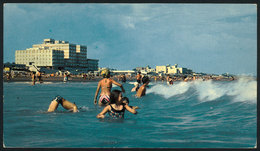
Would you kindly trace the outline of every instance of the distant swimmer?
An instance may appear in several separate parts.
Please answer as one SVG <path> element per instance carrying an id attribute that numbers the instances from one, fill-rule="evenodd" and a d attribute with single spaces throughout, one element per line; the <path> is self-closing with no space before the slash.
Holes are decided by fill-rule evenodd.
<path id="1" fill-rule="evenodd" d="M 126 81 L 126 77 L 124 73 L 122 76 L 121 74 L 121 80 L 124 84 Z"/>
<path id="2" fill-rule="evenodd" d="M 101 73 L 101 74 L 103 77 L 103 79 L 99 81 L 95 95 L 94 100 L 94 104 L 97 104 L 97 97 L 100 89 L 101 87 L 101 92 L 99 97 L 99 101 L 98 104 L 101 105 L 108 105 L 110 103 L 110 99 L 112 84 L 114 84 L 120 87 L 122 91 L 122 92 L 126 92 L 125 91 L 122 85 L 119 83 L 110 78 L 110 71 L 108 69 L 104 69 Z"/>
<path id="3" fill-rule="evenodd" d="M 31 72 L 32 84 L 33 85 L 35 85 L 36 79 L 36 77 L 35 72 Z"/>
<path id="4" fill-rule="evenodd" d="M 101 119 L 105 118 L 105 114 L 108 113 L 110 117 L 118 119 L 123 119 L 124 117 L 125 110 L 128 110 L 130 113 L 137 114 L 137 111 L 134 109 L 128 106 L 128 104 L 123 104 L 122 99 L 122 92 L 119 90 L 113 90 L 111 93 L 111 101 L 114 103 L 110 103 L 112 104 L 106 106 L 103 110 L 103 111 L 99 113 L 96 117 Z"/>
<path id="5" fill-rule="evenodd" d="M 154 76 L 154 81 L 157 82 L 157 76 Z"/>
<path id="6" fill-rule="evenodd" d="M 168 74 L 166 78 L 167 85 L 171 84 L 169 82 L 170 76 Z"/>
<path id="7" fill-rule="evenodd" d="M 140 97 L 144 96 L 146 92 L 146 88 L 148 85 L 150 81 L 148 77 L 146 76 L 145 75 L 142 79 L 143 84 L 138 90 L 136 94 L 136 97 L 140 98 Z"/>
<path id="8" fill-rule="evenodd" d="M 174 82 L 173 78 L 170 77 L 169 80 L 169 85 L 173 85 L 173 80 Z"/>
<path id="9" fill-rule="evenodd" d="M 67 82 L 68 80 L 68 74 L 66 72 L 64 75 L 64 80 L 62 81 Z"/>
<path id="10" fill-rule="evenodd" d="M 42 83 L 43 83 L 42 78 L 42 73 L 39 71 L 38 70 L 37 77 L 39 82 Z"/>
<path id="11" fill-rule="evenodd" d="M 141 84 L 141 81 L 142 77 L 141 72 L 138 72 L 137 76 L 136 74 L 136 79 L 139 84 Z"/>
<path id="12" fill-rule="evenodd" d="M 47 112 L 54 112 L 57 108 L 59 105 L 60 103 L 62 106 L 62 107 L 70 111 L 74 112 L 78 112 L 78 109 L 76 105 L 74 104 L 76 103 L 72 103 L 60 96 L 56 96 L 52 101 L 50 104 Z"/>
<path id="13" fill-rule="evenodd" d="M 139 83 L 137 82 L 134 83 L 135 87 L 133 88 L 132 88 L 131 92 L 133 92 L 138 91 L 139 87 Z"/>

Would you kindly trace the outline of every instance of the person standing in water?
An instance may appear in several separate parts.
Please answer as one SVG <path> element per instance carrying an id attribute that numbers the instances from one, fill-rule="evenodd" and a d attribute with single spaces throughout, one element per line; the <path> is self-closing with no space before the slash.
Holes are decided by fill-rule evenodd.
<path id="1" fill-rule="evenodd" d="M 95 117 L 100 118 L 105 118 L 105 114 L 108 113 L 109 113 L 110 117 L 118 119 L 122 119 L 124 118 L 124 114 L 125 110 L 128 110 L 130 113 L 137 114 L 137 111 L 134 109 L 128 106 L 128 104 L 123 104 L 122 97 L 122 92 L 119 90 L 113 90 L 111 94 L 111 101 L 114 102 L 110 104 L 105 107 L 102 112 L 101 112 Z"/>
<path id="2" fill-rule="evenodd" d="M 47 112 L 54 112 L 57 108 L 59 105 L 60 103 L 62 106 L 62 107 L 73 112 L 78 112 L 78 109 L 76 105 L 74 104 L 76 103 L 72 103 L 60 96 L 56 96 L 52 101 L 50 104 L 48 109 Z"/>
<path id="3" fill-rule="evenodd" d="M 94 104 L 97 104 L 97 97 L 100 89 L 101 87 L 101 92 L 99 97 L 99 101 L 98 104 L 101 105 L 108 105 L 110 103 L 110 99 L 112 84 L 114 84 L 120 87 L 122 91 L 122 92 L 126 92 L 125 91 L 122 85 L 119 83 L 110 78 L 110 71 L 108 69 L 104 69 L 101 73 L 101 74 L 103 77 L 103 79 L 99 81 L 95 95 L 94 100 Z"/>
<path id="4" fill-rule="evenodd" d="M 35 72 L 31 72 L 32 84 L 33 85 L 35 85 L 36 79 L 36 77 Z"/>
<path id="5" fill-rule="evenodd" d="M 136 94 L 136 97 L 140 98 L 141 97 L 145 95 L 146 93 L 146 88 L 148 85 L 150 81 L 148 77 L 146 76 L 145 75 L 142 79 L 143 85 L 141 86 L 140 87 L 138 90 Z"/>
<path id="6" fill-rule="evenodd" d="M 43 83 L 42 78 L 42 73 L 39 71 L 38 70 L 37 77 L 39 82 L 42 83 Z"/>
<path id="7" fill-rule="evenodd" d="M 141 84 L 141 78 L 142 80 L 141 72 L 139 71 L 136 77 L 137 82 L 140 84 Z"/>

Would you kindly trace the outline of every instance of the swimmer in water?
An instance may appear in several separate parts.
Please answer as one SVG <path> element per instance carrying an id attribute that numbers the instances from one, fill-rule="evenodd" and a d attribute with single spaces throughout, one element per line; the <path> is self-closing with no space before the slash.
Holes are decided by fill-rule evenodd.
<path id="1" fill-rule="evenodd" d="M 137 111 L 128 106 L 128 104 L 123 104 L 122 99 L 122 92 L 119 90 L 113 90 L 111 93 L 111 99 L 112 103 L 108 105 L 104 108 L 102 112 L 101 112 L 95 117 L 100 118 L 105 118 L 105 114 L 108 113 L 110 117 L 115 118 L 124 118 L 124 115 L 125 109 L 134 114 L 137 114 Z"/>
<path id="2" fill-rule="evenodd" d="M 129 99 L 127 97 L 123 97 L 122 99 L 122 103 L 126 105 L 129 105 Z M 133 109 L 139 109 L 139 107 L 137 106 L 128 106 L 131 107 Z"/>
<path id="3" fill-rule="evenodd" d="M 126 92 L 125 91 L 122 85 L 119 83 L 110 78 L 110 73 L 108 69 L 104 69 L 101 73 L 102 76 L 103 74 L 103 79 L 99 81 L 97 89 L 95 95 L 94 100 L 94 104 L 97 104 L 97 98 L 100 88 L 101 88 L 101 92 L 99 97 L 99 101 L 98 103 L 100 106 L 103 105 L 108 105 L 110 103 L 110 99 L 112 84 L 114 84 L 120 87 L 122 91 L 122 92 Z"/>
<path id="4" fill-rule="evenodd" d="M 74 104 L 76 103 L 72 103 L 60 96 L 56 96 L 52 101 L 50 104 L 47 112 L 54 112 L 56 110 L 60 103 L 62 106 L 62 107 L 73 112 L 78 112 L 78 109 L 76 105 Z"/>
<path id="5" fill-rule="evenodd" d="M 166 79 L 167 85 L 171 84 L 169 83 L 170 75 L 167 75 Z"/>
<path id="6" fill-rule="evenodd" d="M 145 75 L 142 79 L 143 84 L 138 90 L 136 94 L 136 97 L 140 98 L 140 97 L 144 96 L 146 92 L 146 88 L 148 85 L 150 81 L 148 77 L 146 76 Z"/>
<path id="7" fill-rule="evenodd" d="M 168 83 L 169 81 L 169 85 L 173 85 L 173 79 L 174 78 L 170 77 Z"/>

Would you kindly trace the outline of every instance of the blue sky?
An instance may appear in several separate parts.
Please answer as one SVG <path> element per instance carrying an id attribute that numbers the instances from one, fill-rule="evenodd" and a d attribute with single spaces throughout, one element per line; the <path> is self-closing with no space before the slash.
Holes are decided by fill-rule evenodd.
<path id="1" fill-rule="evenodd" d="M 15 50 L 22 50 L 32 47 L 32 45 L 42 43 L 43 39 L 50 38 L 58 40 L 65 40 L 71 43 L 85 45 L 88 47 L 88 58 L 95 59 L 99 59 L 99 66 L 120 69 L 132 69 L 136 67 L 144 66 L 148 65 L 154 69 L 156 65 L 177 64 L 181 67 L 189 68 L 196 72 L 214 73 L 251 74 L 256 75 L 257 69 L 257 6 L 253 4 L 143 4 L 69 4 L 29 4 L 9 3 L 4 5 L 4 62 L 15 62 Z"/>

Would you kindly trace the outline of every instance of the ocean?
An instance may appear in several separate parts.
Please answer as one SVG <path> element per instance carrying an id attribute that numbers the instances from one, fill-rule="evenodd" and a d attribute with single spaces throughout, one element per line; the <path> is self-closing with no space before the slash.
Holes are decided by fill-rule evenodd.
<path id="1" fill-rule="evenodd" d="M 133 82 L 126 81 L 123 85 L 127 93 L 122 94 L 130 99 L 130 105 L 139 107 L 138 114 L 134 115 L 126 111 L 124 120 L 113 120 L 109 118 L 101 119 L 97 119 L 96 115 L 102 111 L 103 107 L 95 106 L 93 100 L 97 86 L 97 82 L 46 82 L 32 86 L 30 82 L 17 82 L 3 83 L 3 92 L 4 96 L 3 109 L 3 137 L 5 147 L 16 148 L 22 148 L 26 147 L 31 148 L 89 148 L 254 148 L 257 140 L 257 82 L 255 78 L 242 78 L 235 81 L 210 81 L 176 82 L 172 85 L 168 85 L 159 81 L 150 83 L 146 96 L 139 98 L 135 98 L 135 93 L 130 91 L 134 87 Z M 59 106 L 55 112 L 51 113 L 46 112 L 51 101 L 56 95 L 60 95 L 71 102 L 75 102 L 80 109 L 80 112 L 74 113 L 69 112 Z M 113 86 L 112 90 L 121 88 Z"/>

